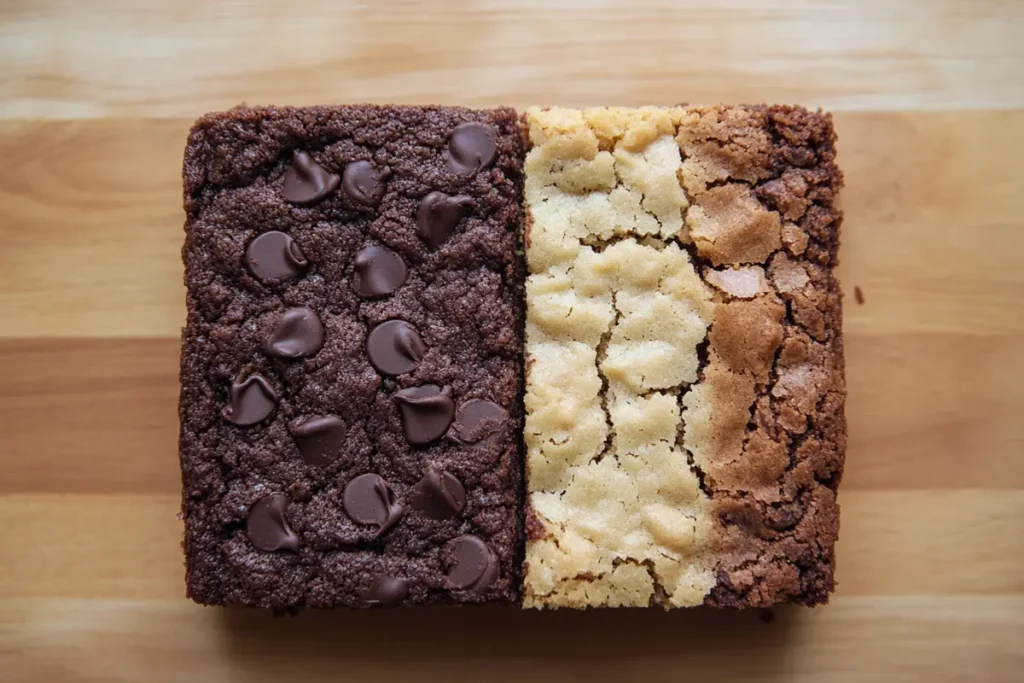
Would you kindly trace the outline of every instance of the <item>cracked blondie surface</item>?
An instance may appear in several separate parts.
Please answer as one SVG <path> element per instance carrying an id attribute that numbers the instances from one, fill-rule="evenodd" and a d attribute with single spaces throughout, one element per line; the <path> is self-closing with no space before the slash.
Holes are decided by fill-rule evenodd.
<path id="1" fill-rule="evenodd" d="M 523 604 L 529 607 L 759 605 L 824 602 L 832 589 L 838 510 L 835 499 L 845 448 L 843 355 L 838 284 L 833 277 L 841 220 L 833 200 L 843 179 L 834 162 L 834 134 L 829 116 L 789 107 L 529 109 L 523 117 L 528 143 L 525 170 L 527 285 L 525 432 L 527 485 L 526 540 Z"/>

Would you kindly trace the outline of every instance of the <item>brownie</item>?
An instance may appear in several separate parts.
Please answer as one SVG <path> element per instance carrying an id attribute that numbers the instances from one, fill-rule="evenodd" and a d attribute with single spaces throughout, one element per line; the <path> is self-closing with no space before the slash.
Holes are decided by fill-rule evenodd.
<path id="1" fill-rule="evenodd" d="M 190 132 L 184 159 L 186 325 L 182 334 L 180 432 L 187 593 L 196 602 L 212 605 L 240 604 L 293 611 L 306 607 L 439 603 L 513 603 L 519 599 L 523 540 L 521 463 L 523 266 L 517 252 L 522 184 L 522 138 L 513 109 L 369 106 L 238 108 L 201 117 Z"/>
<path id="2" fill-rule="evenodd" d="M 531 607 L 644 606 L 763 606 L 786 602 L 811 605 L 825 602 L 834 585 L 834 547 L 838 532 L 837 490 L 845 452 L 845 391 L 839 286 L 835 278 L 841 216 L 833 201 L 843 179 L 835 163 L 835 136 L 830 117 L 794 107 L 735 107 L 532 109 L 523 116 L 529 139 L 525 173 L 527 285 L 525 429 L 527 496 L 523 605 Z"/>

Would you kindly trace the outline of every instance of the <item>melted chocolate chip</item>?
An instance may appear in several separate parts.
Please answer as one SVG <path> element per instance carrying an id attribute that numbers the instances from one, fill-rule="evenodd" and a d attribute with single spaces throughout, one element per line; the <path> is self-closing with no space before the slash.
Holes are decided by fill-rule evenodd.
<path id="1" fill-rule="evenodd" d="M 382 576 L 373 581 L 363 594 L 363 599 L 367 605 L 393 605 L 399 603 L 408 596 L 408 581 L 402 577 Z"/>
<path id="2" fill-rule="evenodd" d="M 493 162 L 496 150 L 495 143 L 496 132 L 492 126 L 474 122 L 467 122 L 458 125 L 454 130 L 449 140 L 449 166 L 453 172 L 466 176 L 471 175 L 487 167 Z"/>
<path id="3" fill-rule="evenodd" d="M 252 506 L 248 515 L 246 527 L 247 534 L 251 542 L 257 549 L 269 552 L 280 551 L 278 550 L 297 552 L 299 545 L 299 538 L 290 527 L 287 522 L 284 512 L 289 502 L 289 498 L 285 494 L 275 493 L 262 498 Z"/>
<path id="4" fill-rule="evenodd" d="M 283 281 L 301 276 L 309 265 L 306 257 L 290 235 L 277 231 L 270 231 L 260 235 L 251 242 L 247 250 L 246 258 L 250 271 L 258 278 L 265 281 Z"/>
<path id="5" fill-rule="evenodd" d="M 456 414 L 455 419 L 447 435 L 448 439 L 456 443 L 466 445 L 479 442 L 490 436 L 495 436 L 501 429 L 508 415 L 506 410 L 497 404 L 490 401 L 478 399 L 472 399 L 463 403 L 459 408 Z"/>
<path id="6" fill-rule="evenodd" d="M 289 425 L 289 429 L 298 446 L 303 458 L 308 464 L 316 466 L 327 466 L 336 460 L 340 453 L 347 431 L 345 423 L 339 418 L 333 415 L 324 415 L 294 421 Z"/>
<path id="7" fill-rule="evenodd" d="M 420 234 L 432 249 L 437 249 L 445 242 L 465 215 L 472 202 L 472 198 L 462 195 L 450 196 L 442 192 L 435 191 L 426 195 L 420 202 L 417 213 L 417 227 Z"/>
<path id="8" fill-rule="evenodd" d="M 321 349 L 324 339 L 324 329 L 316 313 L 311 309 L 304 307 L 289 308 L 281 315 L 274 328 L 263 344 L 267 354 L 281 359 L 294 359 L 312 356 Z"/>
<path id="9" fill-rule="evenodd" d="M 274 389 L 264 377 L 256 372 L 246 377 L 241 374 L 235 377 L 230 388 L 230 405 L 222 408 L 222 416 L 227 420 L 239 426 L 248 426 L 255 425 L 269 416 L 275 409 L 278 397 Z"/>
<path id="10" fill-rule="evenodd" d="M 470 590 L 477 593 L 482 592 L 492 584 L 497 577 L 499 569 L 495 556 L 480 538 L 470 535 L 465 535 L 457 538 L 453 541 L 452 552 L 454 556 L 454 561 L 447 573 L 447 578 L 452 587 L 458 590 Z"/>
<path id="11" fill-rule="evenodd" d="M 385 182 L 391 175 L 390 169 L 376 170 L 369 161 L 356 161 L 346 165 L 342 178 L 342 186 L 345 192 L 352 200 L 369 207 L 377 207 L 383 199 L 386 189 Z"/>
<path id="12" fill-rule="evenodd" d="M 426 352 L 426 347 L 415 327 L 401 320 L 391 320 L 376 326 L 367 337 L 366 351 L 371 363 L 379 372 L 390 375 L 397 375 L 410 372 L 416 368 Z"/>
<path id="13" fill-rule="evenodd" d="M 428 466 L 422 478 L 414 487 L 410 502 L 413 509 L 423 512 L 426 516 L 436 519 L 445 519 L 459 515 L 464 509 L 466 502 L 466 494 L 463 485 L 454 475 L 433 466 Z"/>
<path id="14" fill-rule="evenodd" d="M 343 503 L 346 514 L 353 520 L 362 524 L 373 524 L 379 527 L 375 536 L 382 535 L 396 524 L 403 516 L 404 510 L 396 500 L 393 492 L 384 479 L 378 475 L 370 473 L 358 476 L 349 482 L 344 491 Z"/>
<path id="15" fill-rule="evenodd" d="M 440 438 L 446 431 L 451 423 L 454 412 L 454 403 L 450 395 L 450 388 L 433 385 L 424 385 L 396 391 L 393 396 L 401 413 L 406 438 L 409 443 L 415 445 L 425 445 Z"/>
<path id="16" fill-rule="evenodd" d="M 388 248 L 376 245 L 370 245 L 359 251 L 354 260 L 354 288 L 358 296 L 366 298 L 376 298 L 390 295 L 402 286 L 407 279 L 408 271 L 406 265 L 400 255 Z"/>
<path id="17" fill-rule="evenodd" d="M 286 200 L 295 204 L 306 206 L 315 204 L 337 189 L 341 181 L 339 176 L 329 172 L 318 164 L 304 151 L 296 150 L 293 154 L 292 164 L 286 172 L 284 178 L 282 193 Z"/>

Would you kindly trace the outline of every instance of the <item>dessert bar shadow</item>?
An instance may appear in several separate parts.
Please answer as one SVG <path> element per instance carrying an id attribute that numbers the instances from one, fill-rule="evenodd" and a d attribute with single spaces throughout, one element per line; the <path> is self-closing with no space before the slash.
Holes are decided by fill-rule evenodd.
<path id="1" fill-rule="evenodd" d="M 441 606 L 424 608 L 359 611 L 339 610 L 307 610 L 293 617 L 276 617 L 268 612 L 244 608 L 228 608 L 219 612 L 226 647 L 239 664 L 264 667 L 269 659 L 276 667 L 307 662 L 414 661 L 421 658 L 462 660 L 468 652 L 488 657 L 581 658 L 616 658 L 632 656 L 676 656 L 683 654 L 712 664 L 743 651 L 742 671 L 771 671 L 784 667 L 789 643 L 799 641 L 799 631 L 812 627 L 811 620 L 819 617 L 807 608 L 788 606 L 767 610 L 645 610 L 530 611 L 491 606 L 455 609 Z"/>

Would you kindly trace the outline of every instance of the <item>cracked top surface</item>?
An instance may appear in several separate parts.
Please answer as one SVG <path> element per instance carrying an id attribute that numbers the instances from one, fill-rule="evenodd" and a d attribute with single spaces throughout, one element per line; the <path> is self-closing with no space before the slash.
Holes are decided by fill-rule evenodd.
<path id="1" fill-rule="evenodd" d="M 712 567 L 704 560 L 710 519 L 707 499 L 679 441 L 681 422 L 678 390 L 698 379 L 698 350 L 713 315 L 711 296 L 678 239 L 684 235 L 683 213 L 689 202 L 678 180 L 682 162 L 674 137 L 678 112 L 651 110 L 528 110 L 526 117 L 532 148 L 527 156 L 525 198 L 531 221 L 527 241 L 527 380 L 525 433 L 532 531 L 526 549 L 525 606 L 648 605 L 658 595 L 670 605 L 699 605 L 713 584 Z"/>
<path id="2" fill-rule="evenodd" d="M 519 594 L 522 538 L 519 433 L 521 429 L 522 265 L 516 254 L 523 147 L 515 113 L 507 109 L 475 111 L 460 108 L 344 106 L 334 107 L 238 109 L 201 118 L 191 132 L 184 163 L 186 226 L 184 257 L 188 315 L 181 359 L 181 455 L 188 593 L 197 601 L 210 604 L 239 603 L 290 610 L 305 606 L 364 605 L 371 589 L 391 600 L 407 590 L 406 602 L 512 602 Z M 448 387 L 456 408 L 475 398 L 493 402 L 508 411 L 496 434 L 470 444 L 443 438 L 422 447 L 409 444 L 394 393 L 429 384 Z M 295 150 L 304 150 L 326 173 L 339 175 L 354 161 L 369 161 L 373 169 L 390 169 L 378 204 L 355 200 L 344 183 L 310 206 L 287 201 L 281 190 Z M 367 334 L 374 326 L 396 318 L 415 326 L 425 348 L 412 371 L 391 377 L 375 370 L 366 352 Z M 268 230 L 289 234 L 309 263 L 300 277 L 280 282 L 261 281 L 245 266 L 247 245 Z M 346 513 L 346 485 L 367 472 L 383 477 L 405 514 L 383 534 Z M 307 307 L 323 325 L 322 349 L 297 360 L 270 357 L 263 342 L 289 307 Z M 244 429 L 222 418 L 232 379 L 242 372 L 261 374 L 278 395 L 276 407 L 268 419 Z M 255 547 L 246 533 L 246 519 L 257 502 L 273 492 L 287 495 L 284 520 L 300 541 L 297 552 L 266 552 Z M 374 244 L 395 251 L 409 268 L 396 290 L 373 298 L 359 295 L 354 265 L 356 254 Z M 430 465 L 455 477 L 466 488 L 463 512 L 439 520 L 416 509 L 413 490 Z M 289 427 L 293 421 L 323 415 L 335 415 L 342 423 L 336 459 L 325 465 L 307 465 Z M 475 173 L 451 167 L 448 142 L 456 126 L 473 120 L 496 130 L 493 161 Z M 466 552 L 493 553 L 498 573 L 486 590 L 453 590 L 447 576 L 457 553 L 455 540 L 467 534 L 483 540 L 485 548 L 463 541 Z M 435 249 L 416 228 L 420 200 L 433 191 L 464 197 L 465 214 Z M 372 497 L 362 506 L 370 518 L 377 514 Z"/>
<path id="3" fill-rule="evenodd" d="M 834 164 L 834 135 L 828 117 L 789 107 L 661 108 L 527 111 L 530 149 L 526 163 L 528 285 L 526 431 L 528 494 L 525 606 L 692 605 L 702 603 L 738 606 L 824 601 L 831 589 L 837 520 L 835 497 L 844 449 L 842 346 L 838 287 L 832 275 L 838 243 L 839 215 L 832 203 L 842 178 Z"/>

